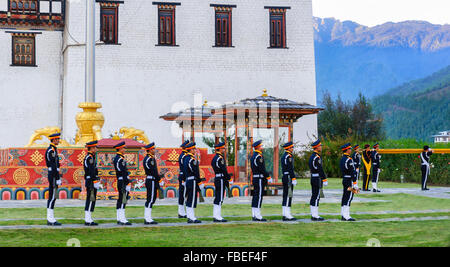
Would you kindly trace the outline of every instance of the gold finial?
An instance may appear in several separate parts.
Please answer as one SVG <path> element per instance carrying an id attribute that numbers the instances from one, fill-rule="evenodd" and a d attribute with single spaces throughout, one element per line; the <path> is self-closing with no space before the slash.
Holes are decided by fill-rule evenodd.
<path id="1" fill-rule="evenodd" d="M 119 138 L 118 133 L 116 130 L 115 133 L 113 137 L 111 138 L 114 140 L 120 140 L 120 136 Z"/>
<path id="2" fill-rule="evenodd" d="M 263 97 L 267 97 L 268 96 L 267 91 L 267 89 L 263 89 L 263 94 L 262 95 Z"/>
<path id="3" fill-rule="evenodd" d="M 205 100 L 203 106 L 205 106 L 206 108 L 207 104 L 207 100 Z"/>

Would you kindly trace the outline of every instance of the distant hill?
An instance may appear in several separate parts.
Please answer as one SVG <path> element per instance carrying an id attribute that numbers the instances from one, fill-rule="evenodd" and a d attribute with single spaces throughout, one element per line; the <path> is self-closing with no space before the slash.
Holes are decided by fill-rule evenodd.
<path id="1" fill-rule="evenodd" d="M 340 93 L 343 99 L 351 100 L 356 98 L 359 92 L 368 97 L 380 95 L 397 86 L 409 81 L 418 79 L 429 75 L 450 64 L 450 25 L 436 25 L 422 21 L 408 21 L 397 23 L 387 23 L 373 27 L 369 27 L 350 21 L 341 21 L 331 18 L 314 18 L 316 69 L 318 97 L 320 101 L 322 93 L 327 91 L 334 95 Z"/>
<path id="2" fill-rule="evenodd" d="M 450 128 L 450 65 L 425 78 L 412 81 L 391 89 L 384 94 L 374 98 L 372 104 L 375 112 L 382 114 L 384 121 L 384 126 L 387 136 L 392 139 L 405 138 L 413 138 L 426 141 L 432 141 L 432 135 Z"/>

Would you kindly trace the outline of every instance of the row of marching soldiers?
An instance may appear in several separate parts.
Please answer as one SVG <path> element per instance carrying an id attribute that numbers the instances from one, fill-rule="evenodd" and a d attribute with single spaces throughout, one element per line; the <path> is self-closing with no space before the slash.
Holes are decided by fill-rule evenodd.
<path id="1" fill-rule="evenodd" d="M 200 176 L 199 163 L 194 154 L 196 142 L 185 141 L 181 146 L 182 150 L 178 160 L 180 169 L 179 180 L 178 218 L 187 218 L 187 223 L 202 223 L 195 216 L 198 194 L 205 188 Z M 352 147 L 349 142 L 341 147 L 343 155 L 340 161 L 340 167 L 342 175 L 343 194 L 341 204 L 341 219 L 345 221 L 355 221 L 350 216 L 350 205 L 354 194 L 359 192 L 357 181 L 359 174 L 358 145 Z M 252 173 L 252 221 L 266 221 L 261 214 L 261 207 L 266 186 L 272 179 L 266 169 L 263 153 L 262 140 L 252 143 L 253 152 L 250 162 Z M 221 215 L 221 209 L 226 188 L 230 189 L 233 182 L 227 168 L 224 156 L 225 152 L 225 143 L 215 144 L 215 155 L 212 160 L 211 165 L 215 173 L 215 195 L 213 204 L 213 222 L 228 222 Z M 120 142 L 113 147 L 118 151 L 113 161 L 117 180 L 118 197 L 116 205 L 117 225 L 132 225 L 125 217 L 125 210 L 131 187 L 131 182 L 125 158 L 125 142 Z M 91 217 L 95 207 L 97 192 L 100 186 L 95 156 L 97 151 L 97 141 L 93 141 L 86 144 L 88 152 L 84 160 L 85 184 L 86 189 L 85 218 L 85 226 L 98 226 Z M 143 146 L 147 153 L 143 161 L 146 177 L 145 184 L 147 191 L 147 199 L 145 203 L 144 224 L 157 224 L 152 217 L 152 208 L 156 200 L 157 192 L 164 184 L 158 171 L 155 156 L 155 143 Z M 54 217 L 53 213 L 56 197 L 57 188 L 61 184 L 59 159 L 57 149 L 60 138 L 60 133 L 56 133 L 49 136 L 51 142 L 46 152 L 46 162 L 48 169 L 49 191 L 49 198 L 47 204 L 47 224 L 56 226 L 61 225 Z M 316 221 L 324 220 L 318 213 L 321 187 L 329 185 L 323 169 L 321 156 L 322 148 L 322 141 L 318 140 L 312 143 L 313 152 L 309 160 L 309 165 L 311 176 L 310 182 L 312 191 L 310 200 L 311 220 Z M 289 142 L 283 145 L 285 152 L 281 159 L 283 191 L 282 202 L 283 221 L 293 221 L 297 219 L 291 215 L 293 189 L 297 183 L 293 163 L 293 143 Z M 376 178 L 374 185 L 374 192 L 380 192 L 376 188 L 376 183 L 378 179 L 380 158 L 377 152 L 379 146 L 377 142 L 374 146 L 374 152 L 372 156 Z M 426 147 L 421 155 L 426 165 L 432 152 Z M 422 178 L 422 189 L 426 188 L 426 177 L 429 172 L 429 168 L 422 168 L 422 172 L 425 176 L 425 184 Z M 351 155 L 352 149 L 357 150 Z"/>

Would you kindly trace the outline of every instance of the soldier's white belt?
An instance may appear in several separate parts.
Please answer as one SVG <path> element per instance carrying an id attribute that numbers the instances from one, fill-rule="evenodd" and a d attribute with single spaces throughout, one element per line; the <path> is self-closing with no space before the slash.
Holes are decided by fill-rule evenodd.
<path id="1" fill-rule="evenodd" d="M 146 179 L 150 180 L 154 180 L 156 178 L 153 176 L 147 176 Z"/>
<path id="2" fill-rule="evenodd" d="M 123 180 L 123 177 L 118 177 L 118 180 Z"/>
<path id="3" fill-rule="evenodd" d="M 257 174 L 252 176 L 254 177 L 252 178 L 263 178 L 265 177 L 261 174 Z"/>
<path id="4" fill-rule="evenodd" d="M 222 173 L 217 173 L 219 174 L 215 174 L 215 177 L 224 177 L 224 174 Z"/>
<path id="5" fill-rule="evenodd" d="M 191 177 L 187 177 L 186 180 L 192 180 L 196 178 L 193 176 L 189 176 Z"/>
<path id="6" fill-rule="evenodd" d="M 311 177 L 318 177 L 321 175 L 318 173 L 313 173 L 312 172 Z"/>
<path id="7" fill-rule="evenodd" d="M 351 178 L 351 175 L 345 175 L 342 177 L 347 178 Z"/>
<path id="8" fill-rule="evenodd" d="M 91 177 L 90 176 L 86 176 L 86 179 L 90 179 Z"/>
<path id="9" fill-rule="evenodd" d="M 421 163 L 421 165 L 425 165 L 429 166 L 429 163 Z"/>
<path id="10" fill-rule="evenodd" d="M 284 172 L 285 175 L 286 173 L 286 175 L 291 173 L 287 172 Z"/>

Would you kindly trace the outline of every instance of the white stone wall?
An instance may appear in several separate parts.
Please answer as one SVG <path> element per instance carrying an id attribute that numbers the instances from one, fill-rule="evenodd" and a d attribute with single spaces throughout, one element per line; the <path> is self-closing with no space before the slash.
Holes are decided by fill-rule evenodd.
<path id="1" fill-rule="evenodd" d="M 5 33 L 12 30 L 0 29 L 0 140 L 0 147 L 20 147 L 25 145 L 32 134 L 34 130 L 48 126 L 58 126 L 59 120 L 60 92 L 60 61 L 62 36 L 62 32 L 52 31 L 38 31 L 43 33 L 35 36 L 36 51 L 36 63 L 37 67 L 28 67 L 10 66 L 12 62 L 11 53 L 12 37 L 11 33 Z"/>
<path id="2" fill-rule="evenodd" d="M 185 0 L 171 1 L 182 3 L 176 9 L 176 39 L 177 47 L 157 47 L 157 6 L 150 1 L 128 0 L 119 7 L 119 45 L 96 45 L 96 101 L 102 103 L 103 107 L 100 111 L 105 115 L 106 121 L 102 131 L 105 138 L 124 125 L 144 130 L 151 140 L 155 141 L 158 146 L 172 146 L 180 144 L 180 138 L 171 135 L 171 123 L 161 120 L 159 116 L 171 111 L 174 104 L 184 102 L 186 107 L 194 104 L 194 93 L 199 91 L 208 102 L 224 103 L 261 95 L 263 89 L 267 88 L 269 95 L 286 98 L 315 105 L 316 101 L 312 17 L 312 7 L 311 0 L 236 0 L 225 1 Z M 67 6 L 67 26 L 66 43 L 72 45 L 67 48 L 65 54 L 64 113 L 64 135 L 68 140 L 75 135 L 76 127 L 74 116 L 81 110 L 76 106 L 84 100 L 84 43 L 85 1 L 70 1 Z M 214 10 L 210 3 L 237 5 L 232 14 L 233 26 L 233 48 L 214 48 Z M 287 13 L 287 49 L 269 49 L 269 11 L 263 6 L 291 6 Z M 317 116 L 309 116 L 299 120 L 295 127 L 295 140 L 310 141 L 307 136 L 317 134 Z M 97 3 L 96 34 L 99 40 L 99 7 Z"/>

